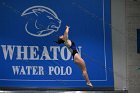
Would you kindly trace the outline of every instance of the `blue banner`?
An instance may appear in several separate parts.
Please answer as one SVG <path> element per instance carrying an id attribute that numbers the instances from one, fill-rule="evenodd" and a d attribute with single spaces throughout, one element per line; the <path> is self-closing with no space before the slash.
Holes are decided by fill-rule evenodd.
<path id="1" fill-rule="evenodd" d="M 0 87 L 6 87 L 29 88 L 90 88 L 86 85 L 86 81 L 83 77 L 82 72 L 78 65 L 74 61 L 70 51 L 68 49 L 64 44 L 58 44 L 54 42 L 60 36 L 64 33 L 67 24 L 69 27 L 70 25 L 69 38 L 75 42 L 77 50 L 80 56 L 84 59 L 86 66 L 89 78 L 95 89 L 96 88 L 113 88 L 114 86 L 112 59 L 111 29 L 110 26 L 111 22 L 110 7 L 110 0 L 47 0 L 33 0 L 35 1 L 27 0 L 0 0 L 0 12 L 1 10 L 0 19 Z"/>

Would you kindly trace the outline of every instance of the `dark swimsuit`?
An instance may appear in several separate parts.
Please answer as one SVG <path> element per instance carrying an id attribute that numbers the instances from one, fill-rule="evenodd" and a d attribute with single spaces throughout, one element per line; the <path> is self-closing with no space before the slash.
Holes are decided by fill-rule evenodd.
<path id="1" fill-rule="evenodd" d="M 75 54 L 79 52 L 77 51 L 75 43 L 72 41 L 71 40 L 72 43 L 70 47 L 68 48 L 72 49 L 72 52 L 71 52 L 74 59 Z"/>
<path id="2" fill-rule="evenodd" d="M 62 44 L 66 44 L 65 45 L 69 50 L 71 53 L 74 59 L 75 54 L 79 52 L 77 51 L 75 43 L 72 41 L 70 42 L 72 42 L 71 46 L 68 46 L 64 40 L 60 39 L 57 40 L 59 41 L 54 41 L 59 44 L 60 44 L 64 43 Z"/>

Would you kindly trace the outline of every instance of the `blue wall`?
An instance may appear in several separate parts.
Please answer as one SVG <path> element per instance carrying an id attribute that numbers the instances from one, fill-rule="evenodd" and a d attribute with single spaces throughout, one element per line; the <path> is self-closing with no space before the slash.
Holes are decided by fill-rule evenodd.
<path id="1" fill-rule="evenodd" d="M 89 77 L 95 88 L 96 87 L 114 87 L 113 71 L 112 62 L 111 30 L 109 25 L 111 20 L 110 9 L 110 0 L 87 0 L 89 1 L 83 0 L 43 0 L 40 1 L 36 0 L 33 1 L 29 0 L 27 1 L 23 0 L 8 0 L 4 1 L 0 1 L 0 9 L 1 13 L 0 18 L 0 46 L 1 44 L 0 51 L 0 87 L 30 87 L 53 88 L 76 88 L 80 87 L 85 88 L 87 87 L 82 75 L 81 71 L 77 65 L 73 62 L 72 57 L 68 58 L 67 51 L 63 45 L 58 45 L 52 41 L 55 41 L 59 35 L 63 34 L 66 25 L 70 26 L 69 38 L 75 42 L 79 51 L 81 48 L 81 56 L 85 61 Z M 43 12 L 35 12 L 38 14 L 33 13 L 26 16 L 21 16 L 23 12 L 27 9 L 33 6 L 43 6 L 47 7 L 52 10 L 57 14 L 58 18 L 53 22 L 59 27 L 58 31 L 54 32 L 47 36 L 36 37 L 29 34 L 25 31 L 25 25 L 31 21 L 31 24 L 28 29 L 33 33 L 37 34 L 37 30 L 33 28 L 33 23 L 38 17 L 38 27 L 43 28 L 47 27 L 50 22 L 46 17 L 47 15 L 54 17 L 52 11 L 50 14 Z M 13 66 L 20 66 L 18 71 L 22 71 L 20 67 L 23 66 L 25 71 L 26 66 L 40 66 L 44 68 L 44 75 L 22 75 L 23 71 L 20 76 L 19 74 L 14 76 Z M 28 58 L 30 58 L 30 51 L 31 53 L 30 46 L 37 46 L 38 48 L 36 57 L 39 55 L 39 59 L 35 60 L 23 59 L 17 59 L 17 46 L 21 46 L 23 51 L 23 47 L 28 46 L 27 53 Z M 49 75 L 49 66 L 64 66 L 64 72 L 69 65 L 72 69 L 72 73 L 69 75 Z M 8 54 L 6 59 L 3 50 L 4 52 L 4 46 L 1 45 L 6 45 L 6 48 L 11 45 L 14 50 L 13 55 L 11 60 Z M 46 46 L 49 54 L 50 59 L 45 59 L 41 60 L 40 58 L 44 49 L 43 50 L 43 46 Z M 54 54 L 50 48 L 54 46 L 59 48 L 56 53 L 58 58 L 54 58 Z M 62 20 L 59 24 L 57 19 Z M 32 12 L 31 8 L 28 13 Z M 46 32 L 44 33 L 49 33 L 50 31 Z M 63 56 L 64 54 L 65 60 L 64 60 Z M 23 58 L 23 53 L 22 56 Z"/>

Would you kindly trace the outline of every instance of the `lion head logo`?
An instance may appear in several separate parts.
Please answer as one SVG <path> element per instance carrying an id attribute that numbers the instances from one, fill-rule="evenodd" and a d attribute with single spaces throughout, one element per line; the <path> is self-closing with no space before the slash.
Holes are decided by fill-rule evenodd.
<path id="1" fill-rule="evenodd" d="M 61 25 L 61 21 L 58 17 L 56 13 L 51 9 L 47 7 L 43 6 L 34 6 L 30 7 L 24 11 L 21 15 L 22 16 L 23 16 L 28 19 L 25 25 L 25 29 L 27 33 L 33 36 L 40 37 L 47 36 L 53 33 L 58 31 Z"/>

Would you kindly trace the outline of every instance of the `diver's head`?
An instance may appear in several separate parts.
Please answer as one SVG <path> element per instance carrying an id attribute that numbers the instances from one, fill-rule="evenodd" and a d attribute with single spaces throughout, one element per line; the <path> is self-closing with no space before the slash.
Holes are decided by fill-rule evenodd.
<path id="1" fill-rule="evenodd" d="M 57 44 L 61 44 L 64 43 L 63 36 L 64 35 L 60 36 L 59 36 L 57 41 L 56 42 Z"/>

